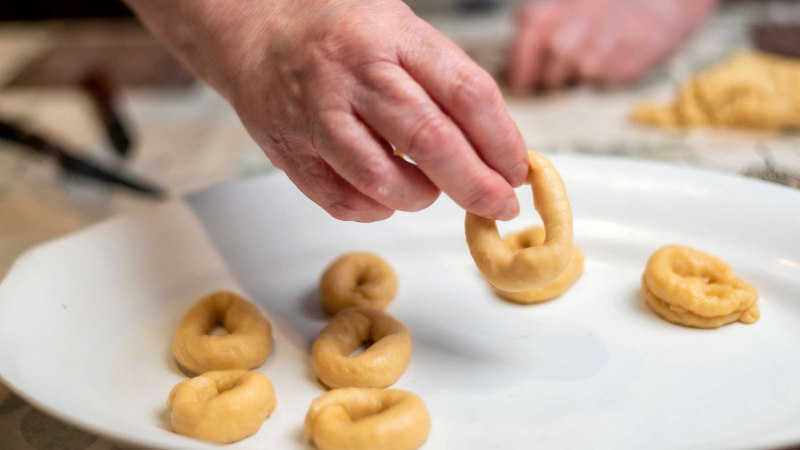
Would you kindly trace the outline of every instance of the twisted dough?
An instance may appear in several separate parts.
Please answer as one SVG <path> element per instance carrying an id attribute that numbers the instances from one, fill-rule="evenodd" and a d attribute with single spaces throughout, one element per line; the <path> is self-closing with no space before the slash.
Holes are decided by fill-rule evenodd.
<path id="1" fill-rule="evenodd" d="M 419 448 L 427 439 L 431 426 L 431 418 L 422 400 L 416 395 L 407 391 L 392 389 L 378 389 L 346 388 L 332 390 L 313 401 L 307 414 L 305 422 L 305 432 L 308 439 L 313 441 L 314 445 L 321 450 L 413 450 Z"/>
<path id="2" fill-rule="evenodd" d="M 512 292 L 504 291 L 493 286 L 492 287 L 497 295 L 512 302 L 523 304 L 531 304 L 543 302 L 557 298 L 570 288 L 583 272 L 584 256 L 577 247 L 573 245 L 572 256 L 566 270 L 553 281 L 545 286 L 533 290 L 518 292 Z M 545 239 L 545 229 L 539 226 L 535 226 L 525 230 L 509 234 L 504 240 L 510 249 L 515 250 L 541 245 Z"/>
<path id="3" fill-rule="evenodd" d="M 355 252 L 343 255 L 331 264 L 323 274 L 319 287 L 323 305 L 330 314 L 335 314 L 347 308 L 357 306 L 369 306 L 383 310 L 396 295 L 398 283 L 396 275 L 392 267 L 377 255 L 365 252 Z"/>
<path id="4" fill-rule="evenodd" d="M 514 251 L 500 238 L 495 221 L 467 212 L 465 221 L 466 239 L 472 256 L 479 270 L 492 285 L 504 291 L 517 292 L 535 289 L 552 282 L 566 270 L 573 253 L 572 237 L 573 233 L 571 208 L 562 179 L 556 170 L 548 160 L 539 154 L 529 151 L 529 171 L 526 183 L 531 185 L 534 199 L 534 206 L 539 213 L 544 224 L 546 238 L 542 245 Z"/>
<path id="5" fill-rule="evenodd" d="M 336 315 L 320 333 L 313 345 L 312 350 L 315 371 L 319 379 L 329 388 L 352 387 L 370 387 L 383 388 L 392 385 L 403 373 L 410 360 L 412 345 L 410 329 L 383 311 L 367 307 L 354 307 L 343 311 Z M 349 356 L 363 343 L 370 340 L 374 343 L 362 353 L 356 356 Z"/>
<path id="6" fill-rule="evenodd" d="M 277 403 L 272 383 L 266 376 L 260 373 L 243 370 L 207 372 L 200 376 L 183 381 L 174 387 L 170 393 L 167 404 L 171 412 L 171 423 L 174 431 L 179 434 L 203 440 L 224 444 L 238 441 L 257 432 L 264 421 L 276 409 Z"/>
<path id="7" fill-rule="evenodd" d="M 211 370 L 250 369 L 258 368 L 264 363 L 271 352 L 272 343 L 270 323 L 257 307 L 240 296 L 231 292 L 221 291 L 210 295 L 202 299 L 191 308 L 184 317 L 175 334 L 172 344 L 173 355 L 182 366 L 196 374 L 200 374 Z M 218 325 L 222 325 L 230 333 L 225 336 L 210 336 L 206 334 Z"/>
<path id="8" fill-rule="evenodd" d="M 752 286 L 735 276 L 727 263 L 708 254 L 686 247 L 671 245 L 658 250 L 650 257 L 642 278 L 643 295 L 649 307 L 660 316 L 673 323 L 699 328 L 715 328 L 737 321 L 750 324 L 755 322 L 761 317 L 757 303 L 758 293 Z"/>

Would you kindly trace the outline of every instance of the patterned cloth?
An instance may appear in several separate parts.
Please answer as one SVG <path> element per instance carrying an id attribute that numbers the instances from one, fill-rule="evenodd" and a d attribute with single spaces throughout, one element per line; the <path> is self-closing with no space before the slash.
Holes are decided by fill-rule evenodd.
<path id="1" fill-rule="evenodd" d="M 641 84 L 624 90 L 604 92 L 583 88 L 536 98 L 509 98 L 509 108 L 520 126 L 528 144 L 532 149 L 560 153 L 618 155 L 638 158 L 653 159 L 744 174 L 800 188 L 800 134 L 701 130 L 684 133 L 649 130 L 632 126 L 627 118 L 631 102 L 642 97 L 669 98 L 674 86 L 694 72 L 721 61 L 733 50 L 750 46 L 747 37 L 750 23 L 769 21 L 800 21 L 800 3 L 763 1 L 755 4 L 734 4 L 726 7 L 673 58 Z M 130 92 L 125 99 L 124 107 L 135 125 L 142 144 L 130 168 L 168 187 L 177 195 L 195 191 L 231 178 L 256 175 L 273 170 L 225 102 L 207 88 L 199 87 L 186 91 L 172 93 Z M 58 177 L 50 166 L 7 151 L 6 144 L 0 143 L 0 277 L 19 253 L 34 244 L 62 235 L 114 214 L 135 211 L 151 203 L 123 192 L 106 190 Z M 28 119 L 102 160 L 111 158 L 86 98 L 76 92 L 0 92 L 0 114 Z M 114 450 L 123 448 L 41 414 L 12 393 L 5 399 L 0 389 L 0 448 L 7 450 Z M 491 17 L 446 15 L 425 17 L 467 49 L 486 68 L 497 73 L 503 63 L 503 50 L 511 33 L 511 10 L 504 10 Z M 0 48 L 4 57 L 0 64 L 0 82 L 23 56 L 47 44 L 49 31 L 0 28 Z"/>

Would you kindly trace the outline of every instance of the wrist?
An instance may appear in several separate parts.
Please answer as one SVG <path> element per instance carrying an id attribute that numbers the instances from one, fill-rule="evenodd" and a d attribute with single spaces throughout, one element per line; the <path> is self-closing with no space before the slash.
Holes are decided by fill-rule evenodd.
<path id="1" fill-rule="evenodd" d="M 171 0 L 167 2 L 160 0 L 125 0 L 152 32 L 188 67 L 200 78 L 230 100 L 243 79 L 241 75 L 251 67 L 259 64 L 269 51 L 270 32 L 274 33 L 281 16 L 285 16 L 291 6 L 287 0 Z"/>

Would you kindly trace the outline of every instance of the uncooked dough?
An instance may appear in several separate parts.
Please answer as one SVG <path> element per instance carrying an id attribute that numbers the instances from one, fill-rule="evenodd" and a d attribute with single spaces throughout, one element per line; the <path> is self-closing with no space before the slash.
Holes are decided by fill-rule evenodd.
<path id="1" fill-rule="evenodd" d="M 312 351 L 315 371 L 320 380 L 330 388 L 354 387 L 371 388 L 385 388 L 396 382 L 404 372 L 411 358 L 412 347 L 411 332 L 405 325 L 384 311 L 374 308 L 364 306 L 349 308 L 336 315 L 325 328 L 321 330 L 312 347 Z M 366 341 L 374 342 L 362 353 L 355 356 L 350 355 Z"/>
<path id="2" fill-rule="evenodd" d="M 175 358 L 183 367 L 196 374 L 214 370 L 255 369 L 264 364 L 272 349 L 271 328 L 270 323 L 257 306 L 237 294 L 227 291 L 219 291 L 205 297 L 196 303 L 186 314 L 180 324 L 173 339 L 172 348 Z M 229 334 L 225 336 L 214 336 L 206 334 L 218 325 L 222 325 Z"/>
<path id="3" fill-rule="evenodd" d="M 511 292 L 502 290 L 492 286 L 492 288 L 498 296 L 512 302 L 522 304 L 535 304 L 555 299 L 567 291 L 582 274 L 584 265 L 584 256 L 578 248 L 573 245 L 572 256 L 566 270 L 553 281 L 545 286 L 531 290 L 519 292 Z M 509 234 L 503 241 L 513 250 L 517 250 L 543 244 L 545 238 L 545 229 L 539 225 L 524 230 Z"/>
<path id="4" fill-rule="evenodd" d="M 757 302 L 759 297 L 755 288 L 734 275 L 729 265 L 723 261 L 708 254 L 686 247 L 671 245 L 658 249 L 649 259 L 642 279 L 642 289 L 644 298 L 649 307 L 660 316 L 673 323 L 696 328 L 716 328 L 726 324 L 738 321 L 747 324 L 755 323 L 760 317 L 760 312 Z"/>
<path id="5" fill-rule="evenodd" d="M 676 128 L 703 127 L 733 127 L 767 129 L 783 129 L 800 128 L 800 61 L 754 51 L 748 51 L 734 55 L 722 64 L 693 77 L 680 88 L 677 100 L 670 105 L 664 106 L 648 102 L 639 103 L 634 107 L 631 117 L 634 122 L 657 127 Z"/>
<path id="6" fill-rule="evenodd" d="M 419 448 L 426 440 L 431 428 L 431 418 L 421 398 L 411 392 L 394 389 L 343 388 L 333 390 L 314 400 L 307 414 L 305 422 L 305 435 L 319 450 L 413 450 Z"/>
<path id="7" fill-rule="evenodd" d="M 273 386 L 269 378 L 260 373 L 244 370 L 209 371 L 201 375 L 184 381 L 176 385 L 169 394 L 167 405 L 171 412 L 171 424 L 175 433 L 199 439 L 224 444 L 238 441 L 257 432 L 268 416 L 276 409 L 277 403 Z"/>
<path id="8" fill-rule="evenodd" d="M 329 314 L 336 314 L 345 309 L 358 306 L 368 306 L 384 310 L 397 293 L 398 285 L 397 275 L 389 264 L 377 255 L 367 252 L 353 252 L 342 255 L 325 270 L 321 279 L 319 288 L 323 306 Z"/>
<path id="9" fill-rule="evenodd" d="M 535 289 L 552 282 L 565 271 L 572 256 L 573 219 L 570 204 L 563 181 L 554 166 L 545 157 L 529 150 L 529 171 L 525 183 L 531 185 L 534 206 L 543 221 L 547 239 L 540 245 L 514 251 L 501 239 L 495 221 L 467 212 L 465 222 L 465 231 L 467 243 L 472 257 L 478 269 L 493 286 L 506 291 L 517 292 Z"/>

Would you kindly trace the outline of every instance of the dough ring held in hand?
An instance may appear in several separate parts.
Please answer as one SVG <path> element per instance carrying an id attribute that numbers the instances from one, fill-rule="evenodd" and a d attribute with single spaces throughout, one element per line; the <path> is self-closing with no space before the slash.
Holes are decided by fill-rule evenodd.
<path id="1" fill-rule="evenodd" d="M 516 250 L 511 249 L 501 238 L 494 220 L 487 219 L 468 212 L 465 219 L 466 239 L 472 256 L 479 270 L 492 285 L 502 290 L 512 292 L 526 291 L 538 288 L 552 282 L 565 271 L 573 255 L 572 236 L 573 238 L 572 214 L 564 183 L 556 170 L 548 160 L 539 154 L 529 151 L 529 170 L 526 184 L 531 184 L 534 200 L 534 206 L 541 216 L 545 230 L 545 239 L 542 245 Z"/>
<path id="2" fill-rule="evenodd" d="M 660 316 L 673 323 L 699 328 L 716 328 L 726 324 L 738 321 L 748 324 L 756 322 L 761 316 L 757 303 L 759 297 L 755 288 L 734 275 L 729 265 L 723 261 L 708 254 L 686 247 L 671 245 L 658 250 L 650 257 L 642 278 L 643 295 L 649 307 Z"/>
<path id="3" fill-rule="evenodd" d="M 253 369 L 262 366 L 271 352 L 272 344 L 270 323 L 257 306 L 232 292 L 220 291 L 205 297 L 198 302 L 187 312 L 176 331 L 172 344 L 173 353 L 177 361 L 186 369 L 196 374 L 214 370 Z M 223 326 L 229 334 L 225 336 L 212 336 L 206 334 L 218 325 Z"/>
<path id="4" fill-rule="evenodd" d="M 275 409 L 277 404 L 272 382 L 264 374 L 243 370 L 231 370 L 229 371 L 213 371 L 184 381 L 175 386 L 170 393 L 167 404 L 172 413 L 170 419 L 174 432 L 186 436 L 222 444 L 236 442 L 257 432 L 264 421 Z"/>
<path id="5" fill-rule="evenodd" d="M 396 382 L 405 370 L 410 360 L 412 348 L 411 333 L 405 325 L 383 311 L 368 307 L 353 307 L 345 310 L 336 315 L 320 333 L 313 345 L 312 350 L 315 372 L 319 379 L 329 388 L 354 387 L 386 388 Z M 374 342 L 362 353 L 355 356 L 349 356 L 364 343 L 369 341 Z"/>
<path id="6" fill-rule="evenodd" d="M 569 289 L 582 274 L 584 265 L 584 256 L 578 248 L 573 245 L 572 255 L 566 270 L 553 281 L 545 286 L 533 290 L 518 292 L 507 292 L 492 286 L 493 289 L 498 296 L 512 302 L 522 304 L 532 304 L 544 302 L 557 298 Z M 545 238 L 545 229 L 539 226 L 534 226 L 525 230 L 509 234 L 503 241 L 513 250 L 525 248 L 543 244 Z"/>
<path id="7" fill-rule="evenodd" d="M 319 287 L 323 305 L 327 312 L 331 314 L 336 314 L 349 307 L 362 306 L 368 306 L 384 310 L 397 293 L 398 279 L 391 266 L 378 256 L 367 252 L 355 252 L 345 254 L 332 263 L 323 274 Z"/>
<path id="8" fill-rule="evenodd" d="M 345 388 L 332 390 L 313 401 L 305 419 L 305 435 L 319 450 L 413 450 L 421 447 L 426 440 L 431 428 L 431 418 L 421 398 L 410 392 L 394 389 Z"/>

